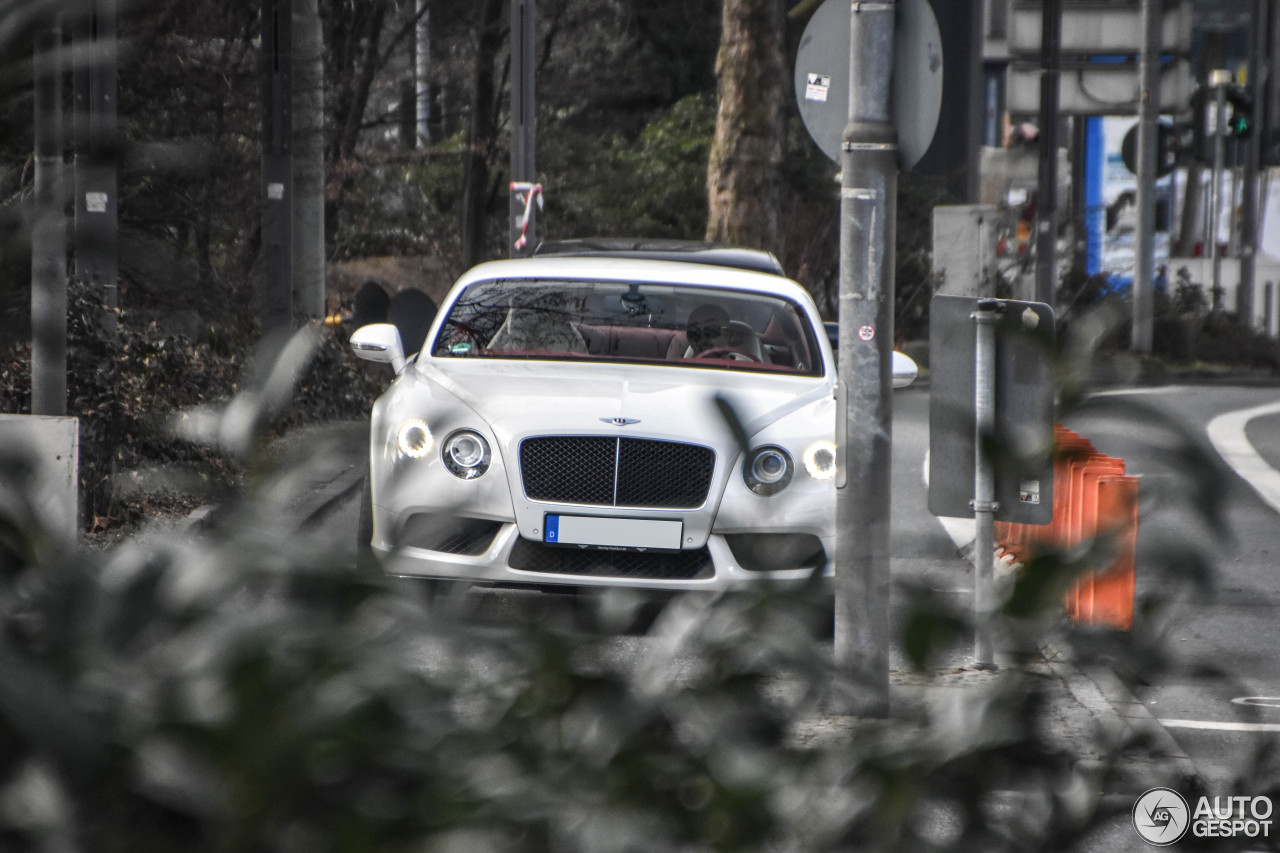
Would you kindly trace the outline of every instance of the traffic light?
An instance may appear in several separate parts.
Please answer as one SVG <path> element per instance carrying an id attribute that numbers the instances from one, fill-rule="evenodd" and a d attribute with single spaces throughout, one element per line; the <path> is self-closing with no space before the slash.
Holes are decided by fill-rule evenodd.
<path id="1" fill-rule="evenodd" d="M 1253 103 L 1253 98 L 1245 88 L 1237 84 L 1231 84 L 1225 88 L 1225 99 L 1230 108 L 1228 117 L 1226 121 L 1226 134 L 1240 139 L 1246 138 L 1252 133 L 1253 121 L 1252 113 Z"/>

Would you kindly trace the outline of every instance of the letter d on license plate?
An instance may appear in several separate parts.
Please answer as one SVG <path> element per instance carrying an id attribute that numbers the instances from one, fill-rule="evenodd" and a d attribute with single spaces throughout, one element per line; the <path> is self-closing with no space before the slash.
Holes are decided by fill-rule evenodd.
<path id="1" fill-rule="evenodd" d="M 682 535 L 682 520 L 637 519 L 547 514 L 544 520 L 544 541 L 551 544 L 646 550 L 680 550 Z"/>

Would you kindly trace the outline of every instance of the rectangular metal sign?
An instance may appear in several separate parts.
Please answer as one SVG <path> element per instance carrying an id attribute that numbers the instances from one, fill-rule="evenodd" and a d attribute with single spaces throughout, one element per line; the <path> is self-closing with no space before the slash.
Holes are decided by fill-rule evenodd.
<path id="1" fill-rule="evenodd" d="M 1141 52 L 1142 31 L 1140 4 L 1108 3 L 1072 4 L 1068 2 L 1062 5 L 1061 41 L 1059 49 L 1063 55 L 1077 54 L 1110 56 L 1115 55 L 1135 55 Z M 1008 51 L 1015 56 L 1040 57 L 1044 9 L 1040 3 L 1033 4 L 1019 1 L 1012 4 L 1007 31 Z M 1160 51 L 1186 55 L 1190 51 L 1193 25 L 1192 3 L 1183 1 L 1165 4 L 1160 17 Z"/>
<path id="2" fill-rule="evenodd" d="M 1131 115 L 1136 114 L 1141 88 L 1137 62 L 1063 66 L 1059 76 L 1059 110 L 1061 115 Z M 1014 61 L 1006 68 L 1006 110 L 1016 114 L 1033 114 L 1039 111 L 1041 70 L 1038 64 Z M 1180 109 L 1189 102 L 1195 85 L 1190 64 L 1186 59 L 1177 59 L 1162 66 L 1160 76 L 1160 103 L 1167 109 Z"/>
<path id="3" fill-rule="evenodd" d="M 1055 319 L 1050 305 L 1012 300 L 982 300 L 996 302 L 1002 313 L 996 329 L 994 434 L 989 437 L 995 480 L 996 520 L 1045 525 L 1053 519 L 1053 435 L 1056 387 L 1054 365 Z M 929 343 L 930 396 L 929 510 L 936 516 L 973 517 L 975 470 L 975 357 L 976 327 L 973 317 L 980 299 L 971 297 L 939 295 L 932 299 Z"/>

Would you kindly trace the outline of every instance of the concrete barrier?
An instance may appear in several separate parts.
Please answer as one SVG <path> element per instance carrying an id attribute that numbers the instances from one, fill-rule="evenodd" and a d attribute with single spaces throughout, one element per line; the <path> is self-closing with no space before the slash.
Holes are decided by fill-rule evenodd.
<path id="1" fill-rule="evenodd" d="M 79 535 L 78 489 L 79 467 L 79 424 L 77 418 L 28 415 L 0 415 L 0 449 L 9 465 L 14 460 L 24 458 L 32 465 L 33 482 L 25 485 L 31 509 L 51 534 L 73 542 Z M 6 482 L 4 488 L 24 487 Z"/>

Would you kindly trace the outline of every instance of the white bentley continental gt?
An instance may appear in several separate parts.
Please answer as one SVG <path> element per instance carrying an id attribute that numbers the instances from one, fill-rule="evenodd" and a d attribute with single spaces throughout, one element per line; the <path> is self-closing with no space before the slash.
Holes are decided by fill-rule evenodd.
<path id="1" fill-rule="evenodd" d="M 796 581 L 831 570 L 834 541 L 834 430 L 836 373 L 827 331 L 809 294 L 764 253 L 697 245 L 656 251 L 567 245 L 546 255 L 482 264 L 463 275 L 444 300 L 418 353 L 407 353 L 398 327 L 384 323 L 362 326 L 350 339 L 358 356 L 392 365 L 397 377 L 372 408 L 370 463 L 358 534 L 363 552 L 391 575 L 498 585 L 624 586 L 664 590 L 719 590 L 762 581 Z M 914 364 L 894 360 L 896 384 L 914 377 Z"/>

